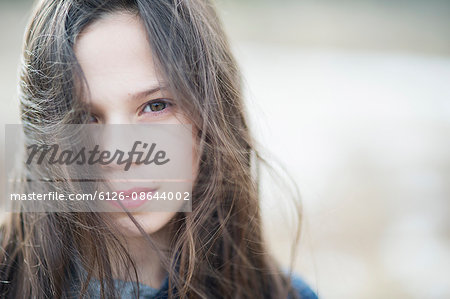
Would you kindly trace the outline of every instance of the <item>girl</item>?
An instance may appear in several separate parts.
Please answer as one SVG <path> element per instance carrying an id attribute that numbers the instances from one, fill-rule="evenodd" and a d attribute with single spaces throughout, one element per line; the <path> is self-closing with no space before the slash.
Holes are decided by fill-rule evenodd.
<path id="1" fill-rule="evenodd" d="M 195 151 L 193 169 L 195 177 L 192 193 L 192 212 L 87 213 L 73 212 L 11 213 L 2 226 L 1 238 L 0 298 L 317 298 L 310 288 L 299 278 L 281 270 L 267 252 L 262 236 L 258 188 L 255 166 L 262 161 L 254 146 L 245 117 L 238 69 L 211 3 L 205 0 L 43 0 L 37 5 L 26 33 L 20 81 L 21 117 L 29 139 L 33 130 L 41 132 L 65 124 L 89 123 L 104 124 L 191 124 L 194 132 Z M 28 183 L 33 175 L 25 168 L 22 175 Z"/>

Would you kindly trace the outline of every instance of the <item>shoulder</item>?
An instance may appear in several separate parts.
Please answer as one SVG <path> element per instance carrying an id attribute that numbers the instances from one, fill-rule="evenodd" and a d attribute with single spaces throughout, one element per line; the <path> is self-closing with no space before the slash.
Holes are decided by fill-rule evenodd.
<path id="1" fill-rule="evenodd" d="M 317 295 L 303 279 L 299 276 L 295 274 L 291 274 L 291 282 L 292 286 L 301 299 L 318 299 Z"/>

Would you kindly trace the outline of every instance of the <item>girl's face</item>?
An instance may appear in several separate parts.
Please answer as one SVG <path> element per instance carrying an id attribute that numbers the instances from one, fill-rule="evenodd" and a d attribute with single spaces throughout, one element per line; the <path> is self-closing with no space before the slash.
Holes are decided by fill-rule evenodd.
<path id="1" fill-rule="evenodd" d="M 170 91 L 165 88 L 165 84 L 155 68 L 145 28 L 139 17 L 124 13 L 115 13 L 106 16 L 95 22 L 82 31 L 75 44 L 75 53 L 85 76 L 89 88 L 90 96 L 91 122 L 102 124 L 183 124 L 190 123 L 184 115 L 177 110 Z M 174 216 L 176 212 L 137 212 L 132 214 L 142 226 L 146 232 L 150 234 L 165 226 Z M 139 232 L 129 217 L 124 213 L 110 213 L 118 224 L 129 232 L 137 235 Z"/>

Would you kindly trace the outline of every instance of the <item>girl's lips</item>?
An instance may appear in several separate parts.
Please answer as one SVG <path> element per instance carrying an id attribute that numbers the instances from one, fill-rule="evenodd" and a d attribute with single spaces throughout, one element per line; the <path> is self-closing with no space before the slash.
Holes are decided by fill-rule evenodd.
<path id="1" fill-rule="evenodd" d="M 159 189 L 151 188 L 135 187 L 127 190 L 116 190 L 117 195 L 116 200 L 109 201 L 110 203 L 119 208 L 123 207 L 129 209 L 134 209 L 139 207 L 150 201 L 147 199 L 150 193 L 151 195 Z"/>

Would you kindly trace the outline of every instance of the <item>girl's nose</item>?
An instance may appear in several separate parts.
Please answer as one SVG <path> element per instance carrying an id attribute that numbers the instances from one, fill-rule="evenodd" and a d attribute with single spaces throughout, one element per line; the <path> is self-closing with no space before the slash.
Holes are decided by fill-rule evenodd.
<path id="1" fill-rule="evenodd" d="M 132 117 L 127 115 L 117 113 L 119 114 L 113 114 L 105 119 L 102 125 L 99 126 L 99 137 L 98 142 L 100 153 L 100 155 L 103 155 L 102 160 L 110 162 L 100 164 L 104 170 L 123 170 L 125 165 L 118 162 L 128 159 L 127 155 L 131 145 L 133 144 L 133 127 L 134 121 Z"/>

